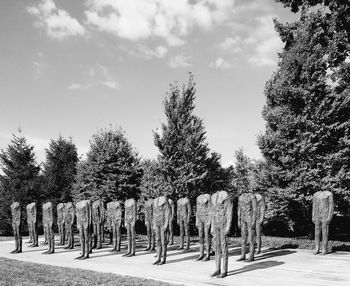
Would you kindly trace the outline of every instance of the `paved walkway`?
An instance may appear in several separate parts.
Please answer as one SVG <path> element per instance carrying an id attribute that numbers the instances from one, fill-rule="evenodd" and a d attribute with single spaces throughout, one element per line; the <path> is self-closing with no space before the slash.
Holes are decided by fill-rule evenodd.
<path id="1" fill-rule="evenodd" d="M 167 265 L 158 266 L 151 265 L 155 261 L 154 253 L 143 252 L 145 241 L 137 241 L 137 252 L 135 257 L 127 258 L 121 255 L 126 252 L 124 243 L 121 253 L 110 253 L 110 247 L 106 245 L 101 250 L 94 250 L 89 260 L 74 260 L 79 254 L 81 248 L 77 247 L 73 250 L 66 250 L 61 247 L 56 247 L 56 253 L 52 255 L 46 255 L 40 254 L 48 248 L 41 245 L 37 248 L 28 248 L 24 240 L 22 254 L 8 254 L 14 247 L 14 241 L 0 242 L 0 256 L 25 261 L 67 267 L 78 268 L 97 271 L 148 278 L 177 284 L 194 285 L 255 285 L 282 286 L 309 285 L 325 286 L 332 285 L 350 285 L 350 252 L 338 252 L 323 256 L 314 256 L 311 251 L 290 249 L 278 250 L 270 250 L 264 249 L 261 254 L 256 256 L 256 261 L 249 263 L 236 261 L 240 252 L 238 248 L 230 248 L 229 267 L 229 276 L 223 279 L 209 277 L 215 269 L 214 261 L 204 262 L 198 262 L 194 260 L 198 255 L 198 245 L 194 244 L 189 252 L 175 250 L 177 246 L 169 246 Z"/>

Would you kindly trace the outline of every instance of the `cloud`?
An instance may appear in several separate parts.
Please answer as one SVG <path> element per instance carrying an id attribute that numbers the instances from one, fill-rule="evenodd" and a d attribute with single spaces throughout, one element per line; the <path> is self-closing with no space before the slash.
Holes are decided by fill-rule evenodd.
<path id="1" fill-rule="evenodd" d="M 220 57 L 215 60 L 215 61 L 210 64 L 210 67 L 217 68 L 215 69 L 220 69 L 224 70 L 225 69 L 229 69 L 231 66 L 231 64 L 224 60 L 224 59 Z"/>
<path id="2" fill-rule="evenodd" d="M 192 66 L 191 65 L 190 61 L 189 63 L 190 58 L 191 57 L 183 55 L 180 55 L 170 58 L 168 63 L 171 68 L 186 67 Z"/>
<path id="3" fill-rule="evenodd" d="M 68 89 L 72 90 L 76 90 L 87 89 L 92 87 L 91 84 L 74 83 L 73 83 L 71 83 L 68 87 Z"/>
<path id="4" fill-rule="evenodd" d="M 37 18 L 35 25 L 36 27 L 44 29 L 49 37 L 56 39 L 62 39 L 71 36 L 80 36 L 86 34 L 86 30 L 76 19 L 72 17 L 64 10 L 57 8 L 53 0 L 42 0 L 38 5 L 26 8 L 29 13 Z"/>
<path id="5" fill-rule="evenodd" d="M 224 41 L 219 44 L 220 49 L 224 51 L 229 51 L 235 53 L 241 51 L 240 42 L 241 44 L 241 39 L 239 36 L 235 36 L 233 37 L 228 37 L 223 40 Z"/>
<path id="6" fill-rule="evenodd" d="M 234 0 L 200 0 L 196 1 L 188 0 L 149 0 L 145 1 L 135 0 L 90 0 L 87 5 L 87 9 L 85 13 L 88 24 L 102 31 L 114 34 L 121 38 L 127 39 L 133 41 L 150 38 L 159 38 L 165 40 L 169 46 L 179 46 L 185 43 L 184 39 L 193 29 L 197 28 L 205 31 L 223 23 L 228 19 L 234 4 Z"/>
<path id="7" fill-rule="evenodd" d="M 119 85 L 117 81 L 111 80 L 108 80 L 104 81 L 100 81 L 100 84 L 111 89 L 119 89 Z"/>

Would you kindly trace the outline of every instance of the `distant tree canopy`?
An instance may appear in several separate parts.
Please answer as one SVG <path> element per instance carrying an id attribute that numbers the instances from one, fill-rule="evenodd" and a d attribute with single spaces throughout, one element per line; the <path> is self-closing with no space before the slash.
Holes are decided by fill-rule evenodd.
<path id="1" fill-rule="evenodd" d="M 112 127 L 108 129 L 102 129 L 93 135 L 90 145 L 90 149 L 87 154 L 87 158 L 78 164 L 77 173 L 75 179 L 73 194 L 75 199 L 89 198 L 90 199 L 101 199 L 105 201 L 109 201 L 117 199 L 122 200 L 129 198 L 138 198 L 140 193 L 140 183 L 142 175 L 142 171 L 140 167 L 140 159 L 122 129 L 112 129 Z"/>
<path id="2" fill-rule="evenodd" d="M 335 193 L 337 212 L 349 212 L 350 184 L 350 77 L 350 66 L 349 62 L 350 46 L 350 7 L 349 1 L 299 1 L 279 0 L 295 12 L 302 8 L 300 19 L 296 22 L 283 24 L 275 21 L 275 26 L 285 46 L 281 54 L 277 70 L 267 83 L 265 88 L 266 102 L 263 112 L 263 117 L 266 121 L 266 129 L 264 134 L 259 137 L 258 144 L 267 162 L 271 167 L 271 177 L 278 188 L 281 196 L 287 204 L 285 215 L 294 221 L 296 233 L 305 233 L 309 229 L 310 200 L 313 193 L 319 190 L 329 190 Z M 317 4 L 321 5 L 309 9 Z"/>
<path id="3" fill-rule="evenodd" d="M 38 203 L 41 198 L 39 180 L 39 174 L 40 168 L 36 161 L 34 151 L 34 147 L 28 144 L 26 139 L 19 131 L 19 135 L 13 135 L 11 142 L 6 150 L 1 150 L 0 155 L 0 163 L 3 174 L 0 178 L 1 179 L 0 188 L 0 233 L 2 232 L 7 233 L 11 231 L 11 217 L 10 206 L 14 201 L 18 201 L 23 206 L 34 201 Z"/>
<path id="4" fill-rule="evenodd" d="M 56 204 L 60 202 L 67 202 L 72 200 L 72 186 L 76 172 L 76 167 L 78 159 L 77 149 L 71 139 L 67 140 L 60 135 L 58 139 L 50 141 L 48 150 L 46 148 L 46 161 L 43 168 L 43 183 L 42 188 L 46 199 Z"/>

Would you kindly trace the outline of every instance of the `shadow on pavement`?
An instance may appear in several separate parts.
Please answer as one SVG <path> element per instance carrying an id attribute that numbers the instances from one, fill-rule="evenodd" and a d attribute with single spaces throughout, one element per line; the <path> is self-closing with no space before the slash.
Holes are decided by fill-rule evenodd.
<path id="1" fill-rule="evenodd" d="M 250 264 L 239 269 L 233 270 L 228 272 L 228 276 L 236 275 L 251 271 L 262 269 L 271 268 L 269 267 L 274 267 L 285 264 L 285 262 L 277 261 L 263 261 L 265 262 L 260 262 L 252 264 Z"/>

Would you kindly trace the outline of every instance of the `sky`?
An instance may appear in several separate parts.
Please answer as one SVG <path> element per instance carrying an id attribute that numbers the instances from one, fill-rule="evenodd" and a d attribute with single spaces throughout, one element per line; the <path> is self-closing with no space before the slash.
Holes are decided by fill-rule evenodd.
<path id="1" fill-rule="evenodd" d="M 163 101 L 170 84 L 176 81 L 181 85 L 187 82 L 189 72 L 193 73 L 197 88 L 195 113 L 202 118 L 207 132 L 207 141 L 211 150 L 221 154 L 223 166 L 233 163 L 234 151 L 242 147 L 247 155 L 254 159 L 260 158 L 261 154 L 257 145 L 257 135 L 263 132 L 265 123 L 261 115 L 265 100 L 264 85 L 276 69 L 277 55 L 283 46 L 274 28 L 272 18 L 285 22 L 294 19 L 290 11 L 272 0 L 83 0 L 79 1 L 63 0 L 1 0 L 0 8 L 0 149 L 6 149 L 14 133 L 20 128 L 30 144 L 34 145 L 38 163 L 45 160 L 45 151 L 51 139 L 56 139 L 60 135 L 66 138 L 71 137 L 81 156 L 88 151 L 90 138 L 99 128 L 122 127 L 135 148 L 143 158 L 156 158 L 158 151 L 153 142 L 153 132 L 165 121 Z"/>

